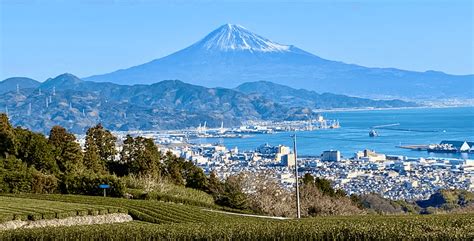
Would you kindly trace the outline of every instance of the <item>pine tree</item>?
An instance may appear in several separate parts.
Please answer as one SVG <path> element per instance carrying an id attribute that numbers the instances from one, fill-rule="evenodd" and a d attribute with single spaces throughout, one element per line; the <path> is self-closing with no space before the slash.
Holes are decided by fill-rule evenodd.
<path id="1" fill-rule="evenodd" d="M 65 173 L 79 173 L 83 171 L 83 154 L 80 145 L 76 142 L 76 138 L 72 133 L 68 133 L 65 128 L 58 126 L 54 126 L 50 132 L 49 139 L 49 143 L 53 146 L 53 150 L 55 158 L 60 170 Z"/>
<path id="2" fill-rule="evenodd" d="M 88 171 L 92 172 L 101 173 L 105 173 L 105 167 L 101 162 L 100 157 L 98 152 L 98 148 L 94 141 L 92 136 L 88 135 L 87 134 L 86 139 L 84 157 L 84 165 L 87 169 Z"/>
<path id="3" fill-rule="evenodd" d="M 111 163 L 115 161 L 115 156 L 117 153 L 115 145 L 116 141 L 116 137 L 112 135 L 110 131 L 105 129 L 100 123 L 96 126 L 91 128 L 87 131 L 86 137 L 86 141 L 84 158 L 84 162 L 86 165 L 86 167 L 93 171 L 103 172 L 101 173 L 107 172 L 108 167 Z"/>
<path id="4" fill-rule="evenodd" d="M 14 131 L 18 142 L 18 149 L 16 157 L 21 160 L 25 162 L 28 166 L 32 166 L 43 173 L 48 174 L 58 174 L 59 170 L 53 154 L 52 146 L 48 143 L 48 139 L 44 135 L 37 133 L 32 132 L 28 130 L 17 127 Z"/>
<path id="5" fill-rule="evenodd" d="M 245 193 L 243 192 L 241 184 L 242 180 L 240 176 L 232 176 L 228 177 L 224 185 L 225 196 L 224 200 L 224 204 L 232 208 L 241 209 L 247 209 L 248 207 L 248 199 Z"/>
<path id="6" fill-rule="evenodd" d="M 223 191 L 223 184 L 219 179 L 215 171 L 212 171 L 209 177 L 208 183 L 208 187 L 207 188 L 209 193 L 215 197 L 222 195 Z"/>
<path id="7" fill-rule="evenodd" d="M 220 184 L 220 181 L 218 180 L 216 175 L 211 173 L 209 187 L 215 200 L 216 204 L 233 208 L 238 209 L 247 209 L 249 206 L 249 200 L 247 195 L 243 192 L 242 185 L 242 176 L 239 175 L 229 176 L 223 184 Z"/>
<path id="8" fill-rule="evenodd" d="M 201 168 L 198 167 L 193 165 L 190 170 L 186 178 L 186 187 L 192 188 L 200 190 L 205 191 L 207 190 L 208 182 L 208 180 L 204 172 Z"/>
<path id="9" fill-rule="evenodd" d="M 323 178 L 319 178 L 319 177 L 315 179 L 315 186 L 325 195 L 333 196 L 335 195 L 335 191 L 331 185 L 331 182 L 328 180 Z"/>
<path id="10" fill-rule="evenodd" d="M 310 173 L 306 173 L 303 178 L 303 180 L 302 178 L 303 184 L 308 185 L 313 184 L 315 183 L 315 179 L 314 178 Z"/>
<path id="11" fill-rule="evenodd" d="M 140 175 L 146 175 L 157 176 L 160 172 L 160 163 L 161 155 L 152 139 L 140 137 L 133 138 L 128 135 L 124 141 L 123 150 L 122 148 L 121 157 L 122 162 L 126 165 L 129 173 Z"/>
<path id="12" fill-rule="evenodd" d="M 170 179 L 173 183 L 177 185 L 184 186 L 185 184 L 185 180 L 183 176 L 183 166 L 182 159 L 178 158 L 170 152 L 167 152 L 164 159 L 164 175 Z"/>
<path id="13" fill-rule="evenodd" d="M 133 160 L 133 152 L 134 138 L 129 135 L 127 135 L 123 141 L 121 153 L 120 151 L 120 158 L 118 162 L 116 162 L 109 166 L 109 171 L 118 175 L 125 175 L 130 174 L 130 164 Z"/>

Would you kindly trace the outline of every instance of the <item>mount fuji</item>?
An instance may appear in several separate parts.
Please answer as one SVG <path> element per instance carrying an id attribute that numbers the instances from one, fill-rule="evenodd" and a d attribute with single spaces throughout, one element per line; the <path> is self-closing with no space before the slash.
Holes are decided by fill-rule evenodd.
<path id="1" fill-rule="evenodd" d="M 329 92 L 356 96 L 376 98 L 432 99 L 443 98 L 474 98 L 474 75 L 451 75 L 435 71 L 418 72 L 401 70 L 393 68 L 371 68 L 324 59 L 291 45 L 280 44 L 256 34 L 239 25 L 226 24 L 213 31 L 195 44 L 165 57 L 153 60 L 147 63 L 101 75 L 92 76 L 84 79 L 89 81 L 102 82 L 109 82 L 128 85 L 139 84 L 149 84 L 170 79 L 178 79 L 189 83 L 211 87 L 220 87 L 233 88 L 245 82 L 264 81 L 320 92 Z"/>

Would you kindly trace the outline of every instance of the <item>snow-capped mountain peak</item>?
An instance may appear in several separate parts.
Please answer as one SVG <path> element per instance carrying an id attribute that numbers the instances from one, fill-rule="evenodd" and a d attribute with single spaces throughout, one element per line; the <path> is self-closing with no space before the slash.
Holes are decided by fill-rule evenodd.
<path id="1" fill-rule="evenodd" d="M 290 47 L 289 45 L 285 45 L 279 44 L 253 33 L 242 26 L 233 24 L 225 24 L 212 32 L 195 44 L 200 47 L 208 50 L 231 51 L 270 52 L 282 52 L 289 51 Z"/>

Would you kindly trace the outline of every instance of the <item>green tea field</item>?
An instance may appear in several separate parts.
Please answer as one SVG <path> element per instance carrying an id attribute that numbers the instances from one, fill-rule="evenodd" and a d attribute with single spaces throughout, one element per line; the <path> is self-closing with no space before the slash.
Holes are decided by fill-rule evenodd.
<path id="1" fill-rule="evenodd" d="M 50 213 L 70 210 L 78 212 L 78 210 L 100 210 L 125 211 L 129 213 L 135 221 L 124 223 L 28 229 L 19 229 L 0 232 L 0 239 L 28 239 L 39 240 L 62 239 L 86 240 L 149 239 L 178 239 L 182 240 L 199 239 L 232 239 L 273 240 L 277 239 L 294 240 L 321 239 L 459 239 L 472 240 L 474 236 L 474 215 L 470 214 L 440 215 L 423 215 L 383 216 L 378 215 L 322 217 L 308 218 L 297 220 L 277 220 L 254 217 L 247 217 L 222 213 L 211 212 L 205 208 L 201 207 L 147 200 L 134 200 L 85 196 L 63 195 L 29 195 L 2 196 L 0 216 L 4 217 L 8 215 L 14 215 L 15 206 L 8 200 L 17 200 L 19 213 L 24 215 L 40 213 Z M 28 203 L 28 209 L 22 209 L 21 203 Z M 8 204 L 8 208 L 3 207 Z"/>

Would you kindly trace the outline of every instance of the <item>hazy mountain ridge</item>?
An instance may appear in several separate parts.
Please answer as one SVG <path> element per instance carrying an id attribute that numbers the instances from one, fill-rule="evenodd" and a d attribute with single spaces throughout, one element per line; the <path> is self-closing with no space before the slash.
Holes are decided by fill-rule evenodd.
<path id="1" fill-rule="evenodd" d="M 307 102 L 281 102 L 272 100 L 260 94 L 246 93 L 237 90 L 221 88 L 209 88 L 185 83 L 178 80 L 167 80 L 149 85 L 121 85 L 109 83 L 85 81 L 71 74 L 63 74 L 54 78 L 48 79 L 35 88 L 20 89 L 20 93 L 13 91 L 0 95 L 0 106 L 5 107 L 13 123 L 38 131 L 46 131 L 56 124 L 62 125 L 75 132 L 83 132 L 88 127 L 101 122 L 108 128 L 115 130 L 129 130 L 172 129 L 196 126 L 206 121 L 209 126 L 220 126 L 222 121 L 228 126 L 235 126 L 246 120 L 289 120 L 304 119 L 311 114 L 314 107 Z M 342 95 L 338 105 L 345 107 L 344 100 L 352 98 Z M 348 104 L 352 107 L 369 107 L 360 104 Z M 284 86 L 279 86 L 282 90 L 287 89 L 291 92 L 291 88 Z M 402 102 L 406 106 L 410 106 L 414 103 Z"/>
<path id="2" fill-rule="evenodd" d="M 298 117 L 302 108 L 295 108 L 291 109 L 260 97 L 250 96 L 234 90 L 219 88 L 212 89 L 188 84 L 175 80 L 164 81 L 151 85 L 141 85 L 127 86 L 108 83 L 96 83 L 82 80 L 70 74 L 64 74 L 52 79 L 47 80 L 36 89 L 21 89 L 19 94 L 15 91 L 11 91 L 0 96 L 0 106 L 7 106 L 2 112 L 7 111 L 13 123 L 37 131 L 46 132 L 54 125 L 61 125 L 74 132 L 81 133 L 91 126 L 101 122 L 108 128 L 115 130 L 132 130 L 171 129 L 197 126 L 205 121 L 211 126 L 218 126 L 223 120 L 226 126 L 234 126 L 240 124 L 242 120 L 273 119 L 289 119 Z"/>
<path id="3" fill-rule="evenodd" d="M 415 103 L 411 103 L 399 100 L 376 100 L 346 96 L 330 93 L 324 93 L 320 94 L 316 92 L 303 89 L 296 89 L 286 86 L 266 81 L 258 81 L 256 82 L 248 82 L 238 86 L 235 89 L 244 93 L 250 94 L 254 93 L 262 96 L 263 97 L 290 107 L 303 106 L 314 109 L 352 108 L 357 107 L 391 108 L 402 107 L 415 107 L 419 105 Z"/>
<path id="4" fill-rule="evenodd" d="M 451 75 L 435 71 L 418 72 L 401 70 L 393 68 L 369 68 L 357 65 L 324 59 L 293 46 L 280 44 L 253 33 L 239 25 L 225 24 L 194 44 L 180 51 L 144 64 L 106 74 L 89 77 L 85 80 L 112 82 L 122 84 L 148 84 L 167 79 L 179 79 L 188 83 L 211 87 L 219 87 L 233 88 L 243 83 L 259 80 L 269 81 L 297 88 L 312 90 L 322 93 L 327 92 L 374 98 L 434 99 L 441 98 L 474 98 L 474 75 Z"/>
<path id="5" fill-rule="evenodd" d="M 25 77 L 11 77 L 13 78 L 9 78 L 2 81 L 0 81 L 0 94 L 2 94 L 6 93 L 10 91 L 14 91 L 17 89 L 17 85 L 20 89 L 29 88 L 37 88 L 41 83 L 33 79 Z"/>

